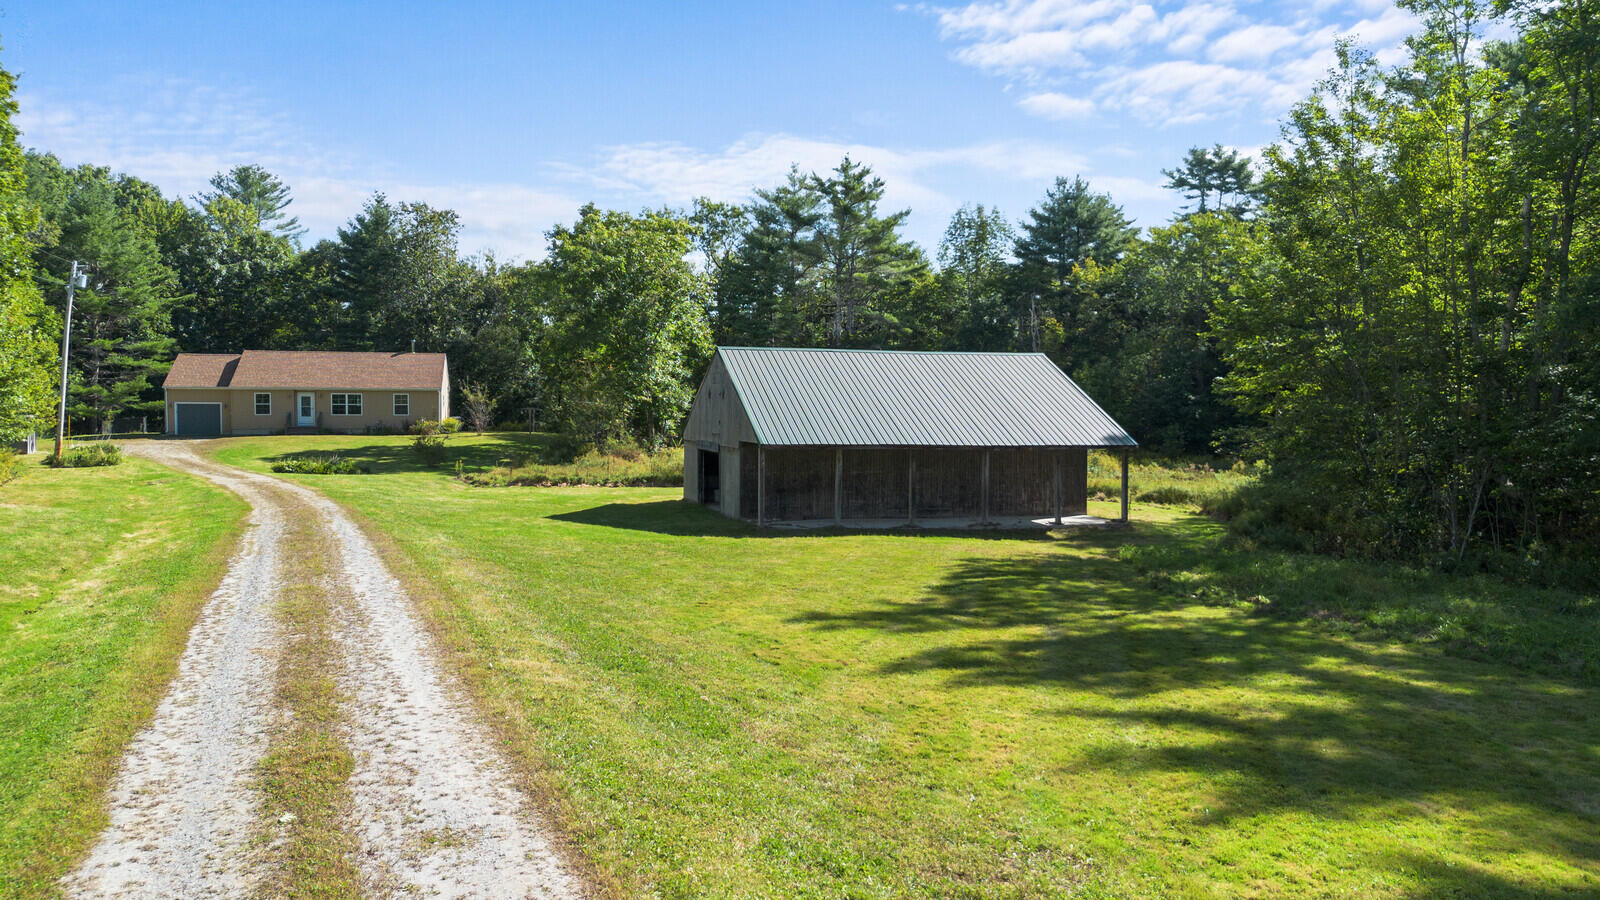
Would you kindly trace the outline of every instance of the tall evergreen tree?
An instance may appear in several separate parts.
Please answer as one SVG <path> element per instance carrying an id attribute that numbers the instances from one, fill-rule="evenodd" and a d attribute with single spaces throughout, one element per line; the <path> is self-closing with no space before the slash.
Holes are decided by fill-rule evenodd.
<path id="1" fill-rule="evenodd" d="M 26 161 L 29 194 L 42 210 L 43 223 L 36 233 L 35 264 L 51 278 L 64 284 L 69 268 L 63 260 L 78 259 L 88 263 L 89 286 L 77 292 L 74 315 L 69 413 L 107 432 L 119 415 L 159 414 L 163 404 L 152 382 L 169 367 L 175 342 L 169 337 L 171 309 L 178 296 L 176 279 L 161 258 L 155 240 L 134 215 L 117 201 L 149 193 L 119 187 L 107 169 L 86 165 L 66 170 L 54 156 L 29 152 Z"/>
<path id="2" fill-rule="evenodd" d="M 1132 245 L 1137 233 L 1110 195 L 1096 192 L 1080 177 L 1072 179 L 1058 178 L 1046 194 L 1043 202 L 1029 213 L 1016 244 L 1017 263 L 1010 288 L 1021 349 L 1047 352 L 1068 371 L 1105 351 L 1096 330 L 1099 324 L 1082 309 L 1087 296 L 1077 283 L 1075 269 L 1091 259 L 1103 266 L 1114 264 Z"/>
<path id="3" fill-rule="evenodd" d="M 15 439 L 36 428 L 47 417 L 56 384 L 54 342 L 59 322 L 47 307 L 34 281 L 36 272 L 27 237 L 37 226 L 40 214 L 26 191 L 24 156 L 17 142 L 17 130 L 12 120 L 18 109 L 12 97 L 16 81 L 10 73 L 0 68 L 0 442 Z"/>
<path id="4" fill-rule="evenodd" d="M 349 224 L 339 229 L 334 246 L 328 293 L 336 323 L 331 329 L 335 348 L 347 350 L 394 349 L 375 347 L 374 330 L 390 298 L 399 294 L 400 239 L 396 210 L 382 193 L 372 196 Z"/>
<path id="5" fill-rule="evenodd" d="M 712 323 L 718 344 L 763 346 L 808 344 L 814 342 L 804 326 L 818 308 L 817 271 L 822 255 L 815 231 L 822 216 L 822 199 L 805 176 L 792 167 L 784 184 L 758 192 L 748 211 L 750 224 L 729 261 L 719 269 L 712 306 Z"/>
<path id="6" fill-rule="evenodd" d="M 200 194 L 197 199 L 201 208 L 209 208 L 219 199 L 226 198 L 236 201 L 252 212 L 255 228 L 269 232 L 296 245 L 305 231 L 300 225 L 297 217 L 289 216 L 285 210 L 292 204 L 290 189 L 279 178 L 258 165 L 248 164 L 237 166 L 227 172 L 214 175 L 210 180 L 211 190 Z"/>
<path id="7" fill-rule="evenodd" d="M 1219 143 L 1210 148 L 1191 147 L 1179 167 L 1161 171 L 1168 179 L 1166 187 L 1181 193 L 1186 199 L 1196 202 L 1193 211 L 1197 213 L 1218 212 L 1244 216 L 1253 206 L 1257 196 L 1257 188 L 1249 159 L 1232 150 L 1227 150 Z"/>
<path id="8" fill-rule="evenodd" d="M 817 224 L 816 238 L 822 261 L 821 275 L 829 308 L 827 339 L 831 346 L 857 345 L 865 335 L 866 317 L 882 311 L 884 297 L 913 278 L 925 264 L 918 248 L 900 239 L 897 230 L 909 214 L 909 209 L 880 216 L 877 208 L 886 187 L 881 178 L 872 175 L 870 168 L 847 157 L 826 177 L 812 175 L 810 184 L 822 200 L 824 214 Z"/>
<path id="9" fill-rule="evenodd" d="M 287 276 L 294 259 L 294 248 L 286 238 L 261 228 L 255 209 L 230 196 L 215 196 L 200 210 L 169 219 L 159 239 L 164 249 L 163 256 L 176 273 L 184 296 L 173 309 L 173 334 L 181 351 L 229 352 L 278 346 L 286 330 L 284 294 Z"/>
<path id="10" fill-rule="evenodd" d="M 979 205 L 963 205 L 954 215 L 944 234 L 938 253 L 939 275 L 949 321 L 944 345 L 951 349 L 1001 351 L 1014 349 L 1017 337 L 1017 326 L 1005 292 L 1007 278 L 1010 272 L 1010 255 L 1016 239 L 1014 230 L 999 212 Z"/>

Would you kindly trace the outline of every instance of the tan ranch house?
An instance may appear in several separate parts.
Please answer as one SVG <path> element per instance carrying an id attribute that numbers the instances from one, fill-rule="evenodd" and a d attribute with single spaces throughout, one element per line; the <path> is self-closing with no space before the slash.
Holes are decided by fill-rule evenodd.
<path id="1" fill-rule="evenodd" d="M 164 381 L 166 432 L 177 435 L 245 435 L 317 430 L 358 433 L 383 429 L 403 430 L 418 419 L 441 419 L 450 416 L 447 360 L 445 354 L 399 352 L 275 351 L 247 350 L 237 354 L 179 353 Z"/>

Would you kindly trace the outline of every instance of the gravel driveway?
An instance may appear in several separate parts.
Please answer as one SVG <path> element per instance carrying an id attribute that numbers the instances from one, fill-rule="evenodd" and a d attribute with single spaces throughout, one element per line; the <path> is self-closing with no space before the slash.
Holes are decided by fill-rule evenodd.
<path id="1" fill-rule="evenodd" d="M 355 862 L 369 896 L 580 898 L 581 885 L 555 849 L 551 830 L 520 791 L 489 733 L 439 663 L 440 656 L 405 593 L 362 532 L 338 506 L 310 489 L 203 459 L 184 441 L 145 441 L 126 444 L 128 451 L 222 485 L 251 504 L 250 526 L 192 633 L 174 681 L 151 723 L 131 741 L 109 795 L 110 822 L 84 861 L 62 883 L 73 897 L 233 897 L 253 894 L 274 863 L 255 780 L 275 717 L 275 659 L 284 637 L 273 613 L 285 567 L 297 564 L 281 550 L 287 522 L 313 519 L 328 579 L 334 638 L 342 656 L 338 685 L 348 705 L 344 740 L 354 759 L 350 829 L 358 848 Z"/>

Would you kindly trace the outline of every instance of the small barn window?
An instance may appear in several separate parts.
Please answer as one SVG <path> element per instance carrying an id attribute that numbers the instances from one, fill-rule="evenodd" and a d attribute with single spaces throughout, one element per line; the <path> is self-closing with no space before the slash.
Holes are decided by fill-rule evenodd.
<path id="1" fill-rule="evenodd" d="M 330 395 L 330 412 L 334 415 L 345 415 L 358 416 L 362 414 L 362 395 L 358 393 L 345 394 L 341 393 L 335 393 Z"/>
<path id="2" fill-rule="evenodd" d="M 271 394 L 266 392 L 254 393 L 254 414 L 260 416 L 271 415 Z"/>
<path id="3" fill-rule="evenodd" d="M 409 393 L 397 393 L 393 395 L 393 414 L 396 416 L 409 416 Z"/>

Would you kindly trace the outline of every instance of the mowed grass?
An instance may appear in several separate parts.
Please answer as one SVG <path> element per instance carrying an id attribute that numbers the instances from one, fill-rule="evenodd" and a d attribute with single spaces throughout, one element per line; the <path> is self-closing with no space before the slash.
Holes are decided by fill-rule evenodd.
<path id="1" fill-rule="evenodd" d="M 0 487 L 0 811 L 0 897 L 52 896 L 57 881 L 104 823 L 103 796 L 125 743 L 149 720 L 172 675 L 203 602 L 220 579 L 247 509 L 243 502 L 205 482 L 135 458 L 109 468 L 48 469 L 30 458 L 23 478 Z"/>
<path id="2" fill-rule="evenodd" d="M 1135 505 L 1132 529 L 999 535 L 758 531 L 681 502 L 673 489 L 472 488 L 442 474 L 396 467 L 376 476 L 296 476 L 355 510 L 393 556 L 483 705 L 602 883 L 616 894 L 673 897 L 1559 897 L 1600 893 L 1600 701 L 1587 651 L 1596 630 L 1593 598 L 1307 556 L 1236 550 L 1216 524 L 1175 506 Z M 1569 632 L 1566 655 L 1522 659 L 1495 649 L 1533 627 Z M 222 441 L 217 456 L 257 468 L 299 439 Z M 1475 646 L 1451 629 L 1486 622 Z"/>

